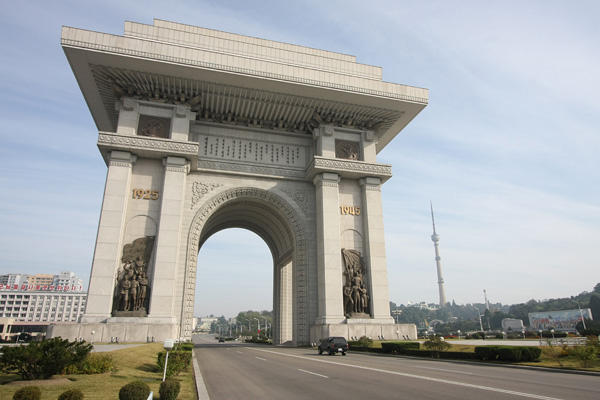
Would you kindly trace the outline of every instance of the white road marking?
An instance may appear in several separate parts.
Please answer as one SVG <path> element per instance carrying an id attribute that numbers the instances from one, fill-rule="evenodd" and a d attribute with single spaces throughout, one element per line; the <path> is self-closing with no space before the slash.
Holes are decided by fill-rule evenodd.
<path id="1" fill-rule="evenodd" d="M 446 369 L 437 368 L 425 367 L 418 366 L 414 366 L 414 368 L 426 369 L 433 370 L 441 371 L 445 372 L 449 372 L 459 374 L 470 375 L 474 375 L 473 373 L 458 371 Z"/>
<path id="2" fill-rule="evenodd" d="M 254 357 L 256 358 L 263 361 L 267 361 L 267 359 L 258 357 Z"/>
<path id="3" fill-rule="evenodd" d="M 327 376 L 316 373 L 309 371 L 304 370 L 302 369 L 298 369 L 299 371 L 314 375 L 324 378 L 329 379 L 329 377 Z"/>
<path id="4" fill-rule="evenodd" d="M 324 363 L 352 368 L 367 370 L 389 374 L 430 381 L 465 387 L 473 388 L 493 392 L 503 393 L 528 398 L 540 400 L 565 400 L 557 398 L 527 393 L 514 391 L 486 386 L 478 385 L 444 379 L 430 377 L 380 369 L 368 367 L 353 365 L 331 361 L 282 353 L 274 351 L 247 347 L 248 350 L 264 352 L 268 353 L 311 361 Z"/>
<path id="5" fill-rule="evenodd" d="M 242 354 L 244 353 L 240 351 L 236 351 L 237 353 Z"/>

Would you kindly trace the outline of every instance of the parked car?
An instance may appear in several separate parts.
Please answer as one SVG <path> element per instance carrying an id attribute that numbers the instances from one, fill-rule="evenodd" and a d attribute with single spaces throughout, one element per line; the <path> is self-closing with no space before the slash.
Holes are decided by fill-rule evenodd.
<path id="1" fill-rule="evenodd" d="M 220 337 L 222 338 L 219 338 L 219 343 L 224 343 L 225 342 L 224 338 Z"/>
<path id="2" fill-rule="evenodd" d="M 349 348 L 347 341 L 344 337 L 328 337 L 321 342 L 318 347 L 318 353 L 323 355 L 323 352 L 327 352 L 329 355 L 333 355 L 336 353 L 341 353 L 344 357 Z"/>

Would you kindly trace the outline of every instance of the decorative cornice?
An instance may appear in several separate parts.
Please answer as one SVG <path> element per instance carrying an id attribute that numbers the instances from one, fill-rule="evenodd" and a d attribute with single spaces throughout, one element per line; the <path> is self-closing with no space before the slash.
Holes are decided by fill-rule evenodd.
<path id="1" fill-rule="evenodd" d="M 176 57 L 119 47 L 87 42 L 65 38 L 61 38 L 61 45 L 76 48 L 90 49 L 107 53 L 120 54 L 131 57 L 138 57 L 143 59 L 158 60 L 183 65 L 188 65 L 215 70 L 225 70 L 231 72 L 259 76 L 271 79 L 307 84 L 313 86 L 337 89 L 351 92 L 367 94 L 388 98 L 399 99 L 422 104 L 428 104 L 428 99 L 423 97 L 406 95 L 401 93 L 396 93 L 336 83 L 304 78 L 276 73 L 259 71 L 252 69 L 243 68 L 201 61 L 199 60 Z"/>
<path id="2" fill-rule="evenodd" d="M 323 172 L 330 172 L 338 174 L 341 178 L 358 179 L 368 177 L 376 177 L 380 179 L 382 183 L 392 176 L 391 165 L 387 164 L 368 163 L 368 162 L 339 159 L 334 159 L 315 156 L 312 162 L 307 169 L 307 180 L 312 179 L 317 175 Z"/>
<path id="3" fill-rule="evenodd" d="M 120 149 L 128 149 L 155 150 L 164 153 L 170 153 L 187 154 L 197 156 L 199 147 L 198 143 L 176 141 L 168 139 L 149 137 L 132 136 L 122 135 L 114 133 L 104 132 L 99 132 L 98 145 L 109 146 Z"/>

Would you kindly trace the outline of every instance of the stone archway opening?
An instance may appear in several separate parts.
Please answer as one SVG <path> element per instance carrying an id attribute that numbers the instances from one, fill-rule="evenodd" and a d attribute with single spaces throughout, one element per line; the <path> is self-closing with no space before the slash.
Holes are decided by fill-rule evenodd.
<path id="1" fill-rule="evenodd" d="M 295 344 L 299 338 L 294 336 L 295 326 L 299 323 L 296 314 L 298 310 L 297 300 L 299 296 L 299 280 L 295 278 L 299 267 L 294 268 L 294 259 L 297 258 L 298 228 L 290 218 L 295 218 L 280 197 L 268 192 L 254 189 L 237 189 L 215 197 L 214 201 L 209 201 L 205 207 L 199 210 L 192 224 L 192 229 L 196 229 L 200 234 L 191 238 L 199 251 L 196 259 L 191 261 L 188 271 L 188 276 L 197 276 L 196 286 L 201 286 L 205 283 L 197 272 L 189 273 L 192 269 L 196 271 L 207 266 L 201 250 L 204 244 L 214 235 L 231 228 L 239 228 L 253 232 L 265 243 L 271 254 L 273 299 L 272 303 L 273 317 L 272 335 L 274 344 Z M 236 245 L 227 250 L 236 255 Z"/>
<path id="2" fill-rule="evenodd" d="M 273 310 L 273 258 L 270 250 L 262 238 L 247 229 L 227 228 L 212 235 L 209 239 L 205 241 L 199 252 L 198 260 L 194 316 L 201 317 L 213 315 L 217 317 L 235 318 L 239 312 Z M 233 331 L 239 332 L 239 328 Z"/>

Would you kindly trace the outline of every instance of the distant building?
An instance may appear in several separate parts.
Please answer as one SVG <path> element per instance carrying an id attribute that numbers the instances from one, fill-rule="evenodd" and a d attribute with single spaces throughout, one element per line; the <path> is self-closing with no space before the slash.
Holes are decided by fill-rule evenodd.
<path id="1" fill-rule="evenodd" d="M 218 321 L 218 318 L 214 317 L 203 317 L 199 318 L 198 323 L 196 326 L 196 330 L 200 332 L 210 332 L 212 323 Z"/>
<path id="2" fill-rule="evenodd" d="M 83 280 L 75 275 L 73 272 L 67 271 L 61 271 L 59 275 L 54 275 L 53 282 L 54 286 L 68 286 L 83 287 Z"/>
<path id="3" fill-rule="evenodd" d="M 53 291 L 57 290 L 74 291 L 83 291 L 83 280 L 70 271 L 61 271 L 59 275 L 47 274 L 37 274 L 33 275 L 25 274 L 6 274 L 0 275 L 0 291 L 5 290 L 46 290 Z"/>
<path id="4" fill-rule="evenodd" d="M 516 332 L 522 332 L 524 328 L 523 321 L 520 319 L 507 318 L 503 319 L 501 323 L 503 332 L 513 331 Z"/>
<path id="5" fill-rule="evenodd" d="M 80 291 L 38 290 L 21 289 L 0 290 L 0 318 L 11 318 L 18 321 L 61 322 L 77 322 L 79 318 L 84 312 L 88 293 Z"/>
<path id="6" fill-rule="evenodd" d="M 54 282 L 54 276 L 56 275 L 48 274 L 37 274 L 35 275 L 30 275 L 28 279 L 28 284 L 36 286 L 37 285 L 43 286 L 46 285 L 52 285 Z"/>

